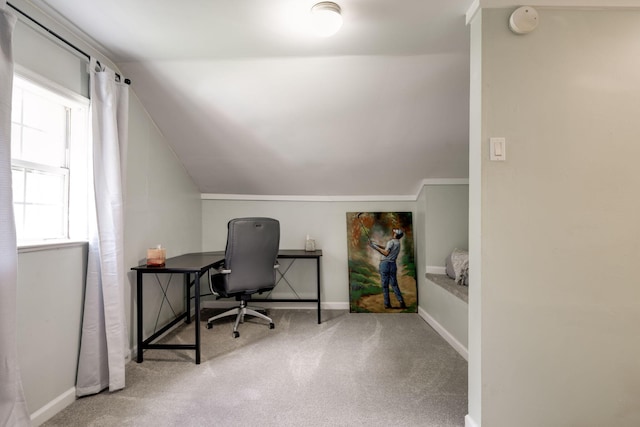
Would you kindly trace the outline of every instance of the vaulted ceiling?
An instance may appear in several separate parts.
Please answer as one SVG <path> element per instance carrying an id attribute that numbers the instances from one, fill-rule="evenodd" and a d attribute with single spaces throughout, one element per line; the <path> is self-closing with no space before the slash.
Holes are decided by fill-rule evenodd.
<path id="1" fill-rule="evenodd" d="M 345 24 L 337 34 L 328 38 L 317 37 L 309 28 L 309 11 L 315 0 L 113 0 L 98 2 L 82 0 L 41 0 L 94 40 L 133 83 L 131 87 L 178 156 L 202 193 L 261 195 L 358 196 L 379 195 L 415 195 L 423 179 L 460 178 L 468 177 L 469 55 L 469 35 L 464 15 L 473 0 L 338 0 Z"/>

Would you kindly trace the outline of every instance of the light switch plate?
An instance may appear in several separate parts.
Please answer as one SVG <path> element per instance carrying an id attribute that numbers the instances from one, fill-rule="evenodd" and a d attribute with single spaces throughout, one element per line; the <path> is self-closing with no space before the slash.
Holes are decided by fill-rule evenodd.
<path id="1" fill-rule="evenodd" d="M 490 140 L 490 160 L 495 161 L 506 161 L 506 142 L 505 138 L 501 137 L 491 137 Z"/>

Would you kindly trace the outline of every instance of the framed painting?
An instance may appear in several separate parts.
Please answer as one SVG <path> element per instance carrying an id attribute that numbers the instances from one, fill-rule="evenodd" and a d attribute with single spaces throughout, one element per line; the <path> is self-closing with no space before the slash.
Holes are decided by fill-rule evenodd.
<path id="1" fill-rule="evenodd" d="M 417 312 L 417 290 L 414 236 L 411 212 L 347 212 L 347 228 L 350 312 L 381 313 Z"/>

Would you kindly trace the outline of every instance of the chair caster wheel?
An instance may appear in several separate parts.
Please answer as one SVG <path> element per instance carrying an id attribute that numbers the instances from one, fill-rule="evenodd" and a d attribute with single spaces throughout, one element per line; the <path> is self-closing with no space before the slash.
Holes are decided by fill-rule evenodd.
<path id="1" fill-rule="evenodd" d="M 275 327 L 274 323 L 269 323 L 269 329 L 274 329 Z"/>
<path id="2" fill-rule="evenodd" d="M 211 329 L 212 328 L 212 324 L 208 322 L 207 321 L 206 327 L 207 329 Z"/>
<path id="3" fill-rule="evenodd" d="M 233 333 L 233 337 L 236 338 L 238 338 L 240 335 L 238 331 L 234 331 Z"/>

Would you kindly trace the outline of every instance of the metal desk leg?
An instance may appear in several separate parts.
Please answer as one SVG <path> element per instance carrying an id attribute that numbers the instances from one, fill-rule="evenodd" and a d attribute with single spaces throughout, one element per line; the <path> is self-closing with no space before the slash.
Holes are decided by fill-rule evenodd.
<path id="1" fill-rule="evenodd" d="M 321 322 L 321 286 L 320 265 L 320 257 L 316 257 L 317 265 L 317 299 L 318 297 L 317 306 L 317 310 L 318 324 L 322 323 Z"/>
<path id="2" fill-rule="evenodd" d="M 184 276 L 184 283 L 186 298 L 186 312 L 187 314 L 185 323 L 189 324 L 191 323 L 190 308 L 190 273 L 185 273 Z M 196 275 L 197 277 L 197 272 Z"/>
<path id="3" fill-rule="evenodd" d="M 142 302 L 143 298 L 142 294 L 143 276 L 142 272 L 139 269 L 137 272 L 136 287 L 137 307 L 137 356 L 136 361 L 140 364 L 143 360 L 143 339 L 142 335 L 143 327 L 143 304 Z"/>
<path id="4" fill-rule="evenodd" d="M 194 281 L 195 307 L 195 346 L 196 360 L 196 364 L 200 364 L 201 355 L 200 352 L 201 348 L 200 337 L 200 274 L 196 273 Z M 188 312 L 188 317 L 190 317 L 190 312 Z"/>

